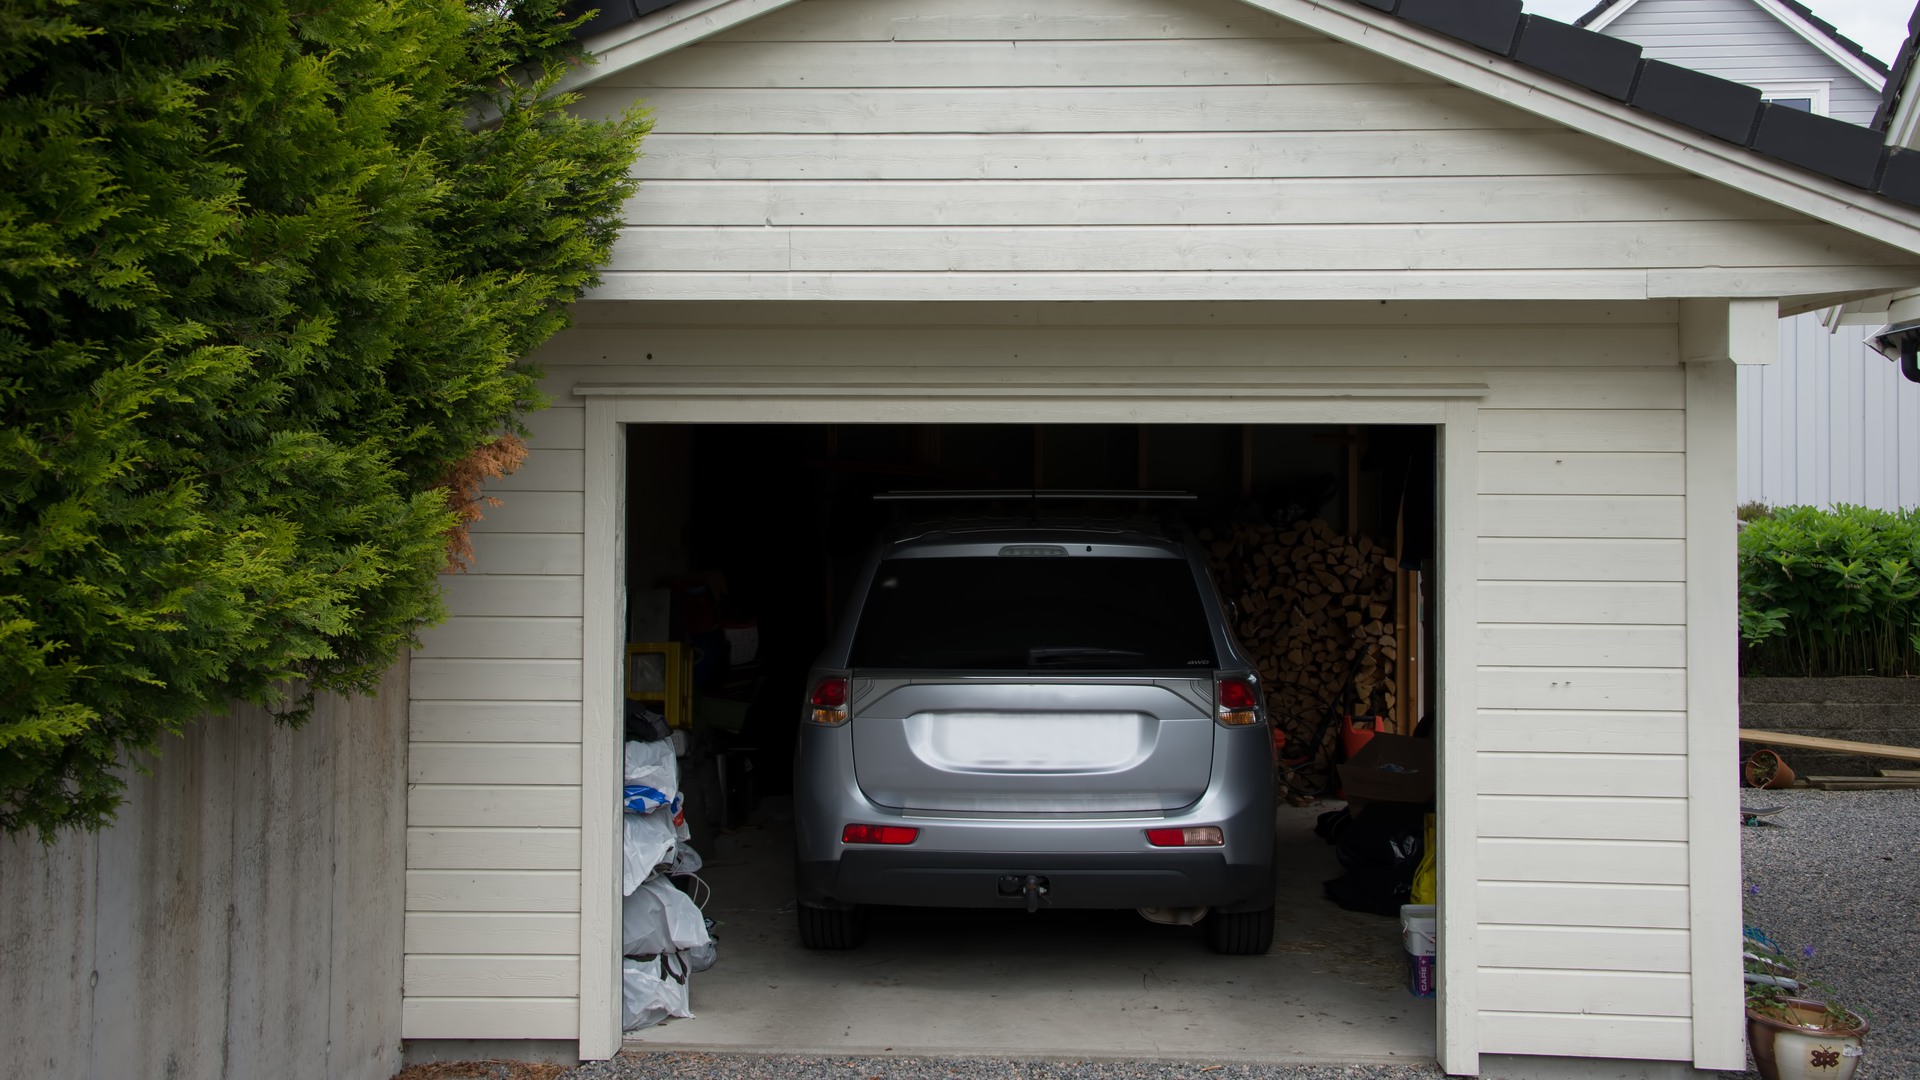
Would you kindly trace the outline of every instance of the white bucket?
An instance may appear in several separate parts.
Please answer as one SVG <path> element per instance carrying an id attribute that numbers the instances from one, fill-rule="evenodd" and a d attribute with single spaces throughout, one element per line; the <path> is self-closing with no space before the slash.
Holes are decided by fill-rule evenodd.
<path id="1" fill-rule="evenodd" d="M 1410 956 L 1436 956 L 1436 905 L 1402 905 L 1400 909 L 1404 948 Z"/>

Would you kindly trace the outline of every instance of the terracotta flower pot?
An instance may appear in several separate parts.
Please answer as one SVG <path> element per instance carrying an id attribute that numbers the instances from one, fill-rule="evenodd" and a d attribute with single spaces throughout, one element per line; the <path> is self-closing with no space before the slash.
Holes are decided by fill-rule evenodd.
<path id="1" fill-rule="evenodd" d="M 1794 782 L 1795 774 L 1791 767 L 1772 750 L 1763 749 L 1754 753 L 1744 764 L 1743 776 L 1750 787 L 1771 789 L 1788 787 Z"/>
<path id="2" fill-rule="evenodd" d="M 1790 1020 L 1747 1009 L 1747 1031 L 1757 1070 L 1764 1080 L 1850 1080 L 1864 1053 L 1863 1041 L 1869 1025 L 1855 1013 L 1847 1013 L 1853 1026 L 1844 1031 L 1830 1027 L 1824 1004 L 1794 998 L 1785 1003 L 1794 1018 Z"/>

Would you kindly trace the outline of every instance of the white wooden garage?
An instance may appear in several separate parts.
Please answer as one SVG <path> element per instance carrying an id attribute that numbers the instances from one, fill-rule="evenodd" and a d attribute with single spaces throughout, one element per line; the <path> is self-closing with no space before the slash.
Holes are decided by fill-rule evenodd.
<path id="1" fill-rule="evenodd" d="M 451 618 L 413 659 L 404 1033 L 408 1039 L 560 1039 L 591 1059 L 618 1051 L 619 686 L 625 425 L 694 423 L 1421 424 L 1438 429 L 1440 480 L 1441 997 L 1435 1055 L 1449 1073 L 1477 1074 L 1486 1055 L 1604 1056 L 1743 1068 L 1735 770 L 1734 364 L 1771 361 L 1778 315 L 1920 282 L 1920 209 L 1897 197 L 1905 160 L 1879 157 L 1864 185 L 1801 168 L 1793 131 L 1770 142 L 1763 110 L 1744 146 L 1663 105 L 1634 50 L 1624 93 L 1599 87 L 1623 60 L 1493 1 L 1235 0 L 684 0 L 610 21 L 585 43 L 602 61 L 578 82 L 585 112 L 613 112 L 639 96 L 655 110 L 627 232 L 572 328 L 539 356 L 555 407 L 532 418 L 532 454 L 477 532 L 478 572 L 445 579 Z"/>

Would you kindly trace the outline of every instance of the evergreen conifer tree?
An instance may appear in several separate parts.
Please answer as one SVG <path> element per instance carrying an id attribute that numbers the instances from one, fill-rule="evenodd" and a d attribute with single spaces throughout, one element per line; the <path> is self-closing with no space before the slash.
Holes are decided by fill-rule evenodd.
<path id="1" fill-rule="evenodd" d="M 576 58 L 561 0 L 333 0 L 313 7 L 274 0 L 12 0 L 0 8 L 0 830 L 98 827 L 113 816 L 128 758 L 234 699 L 271 705 L 296 722 L 317 692 L 368 692 L 418 630 L 442 616 L 436 582 L 456 520 L 444 482 L 543 404 L 525 357 L 567 321 L 566 305 L 592 283 L 614 240 L 645 120 L 638 112 L 599 122 L 570 115 L 554 83 Z"/>

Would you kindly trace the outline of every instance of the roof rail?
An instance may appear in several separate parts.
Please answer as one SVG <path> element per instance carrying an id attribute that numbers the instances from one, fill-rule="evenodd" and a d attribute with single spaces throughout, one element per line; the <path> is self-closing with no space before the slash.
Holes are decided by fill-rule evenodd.
<path id="1" fill-rule="evenodd" d="M 877 493 L 872 498 L 879 502 L 896 501 L 981 501 L 1017 499 L 1071 501 L 1197 501 L 1198 496 L 1192 493 L 1166 490 L 1026 489 L 990 489 L 986 490 L 914 490 Z"/>

